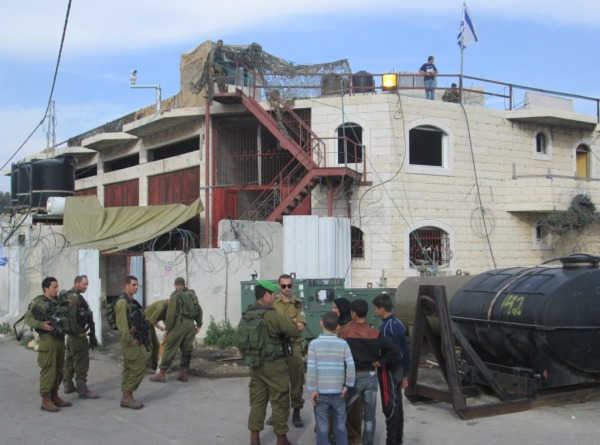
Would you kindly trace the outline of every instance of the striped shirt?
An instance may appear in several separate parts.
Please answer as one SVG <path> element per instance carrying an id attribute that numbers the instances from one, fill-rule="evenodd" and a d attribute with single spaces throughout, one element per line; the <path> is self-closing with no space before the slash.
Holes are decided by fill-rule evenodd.
<path id="1" fill-rule="evenodd" d="M 309 393 L 316 391 L 321 394 L 337 394 L 341 393 L 344 385 L 348 387 L 353 387 L 355 383 L 355 368 L 353 358 L 349 347 L 346 341 L 337 337 L 336 335 L 324 333 L 310 343 L 308 348 L 307 367 L 307 389 Z"/>

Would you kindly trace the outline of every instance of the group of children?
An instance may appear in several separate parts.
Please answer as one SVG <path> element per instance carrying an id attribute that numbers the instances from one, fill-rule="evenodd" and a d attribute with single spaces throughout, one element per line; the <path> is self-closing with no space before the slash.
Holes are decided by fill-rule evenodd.
<path id="1" fill-rule="evenodd" d="M 349 301 L 340 297 L 334 301 L 334 310 L 323 315 L 321 322 L 323 333 L 309 344 L 307 362 L 307 388 L 315 413 L 317 445 L 328 445 L 332 435 L 336 445 L 353 445 L 361 436 L 361 422 L 364 427 L 362 434 L 362 445 L 370 445 L 374 442 L 377 387 L 381 390 L 383 411 L 386 419 L 386 444 L 397 445 L 402 443 L 403 433 L 402 389 L 406 388 L 409 360 L 407 333 L 405 327 L 393 314 L 393 304 L 389 294 L 381 294 L 373 299 L 375 314 L 383 320 L 378 332 L 366 323 L 368 303 L 364 300 Z M 361 407 L 358 418 L 350 414 L 357 405 Z"/>

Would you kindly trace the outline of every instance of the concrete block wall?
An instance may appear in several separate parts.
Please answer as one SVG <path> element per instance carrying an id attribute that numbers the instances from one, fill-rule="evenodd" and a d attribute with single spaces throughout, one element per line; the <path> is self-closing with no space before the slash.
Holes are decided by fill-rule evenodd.
<path id="1" fill-rule="evenodd" d="M 406 248 L 409 233 L 425 221 L 448 225 L 452 232 L 451 247 L 454 255 L 450 267 L 450 272 L 460 269 L 476 273 L 496 267 L 539 264 L 549 252 L 534 248 L 532 239 L 535 221 L 506 211 L 506 206 L 519 199 L 526 205 L 557 200 L 558 205 L 567 206 L 574 195 L 583 190 L 594 193 L 600 200 L 599 187 L 593 182 L 536 178 L 517 179 L 516 185 L 511 186 L 514 162 L 518 175 L 546 175 L 549 169 L 556 175 L 573 175 L 574 151 L 580 140 L 592 142 L 589 132 L 569 128 L 551 127 L 508 121 L 504 116 L 506 112 L 467 105 L 464 110 L 456 105 L 388 94 L 375 94 L 344 97 L 345 117 L 342 121 L 338 98 L 320 98 L 321 104 L 305 104 L 313 107 L 313 129 L 319 135 L 332 135 L 343 121 L 357 123 L 363 127 L 363 142 L 366 148 L 368 178 L 374 184 L 357 187 L 351 198 L 352 225 L 363 229 L 366 249 L 364 260 L 353 260 L 353 281 L 356 286 L 369 282 L 375 282 L 384 267 L 390 285 L 397 284 L 405 277 L 417 273 L 408 267 Z M 411 170 L 406 157 L 409 129 L 424 124 L 439 127 L 448 133 L 451 168 L 444 171 L 426 168 Z M 551 152 L 547 158 L 541 159 L 535 157 L 535 136 L 541 128 L 551 141 Z M 318 187 L 313 192 L 313 214 L 327 215 L 326 190 Z M 334 203 L 334 215 L 346 215 L 345 197 Z M 480 209 L 483 205 L 488 233 L 486 237 Z M 599 177 L 597 166 L 592 163 L 592 177 Z M 473 163 L 476 167 L 479 189 L 477 193 Z M 568 245 L 559 248 L 566 253 L 570 250 Z M 523 197 L 523 188 L 532 193 Z M 578 243 L 571 242 L 570 246 L 573 250 Z"/>

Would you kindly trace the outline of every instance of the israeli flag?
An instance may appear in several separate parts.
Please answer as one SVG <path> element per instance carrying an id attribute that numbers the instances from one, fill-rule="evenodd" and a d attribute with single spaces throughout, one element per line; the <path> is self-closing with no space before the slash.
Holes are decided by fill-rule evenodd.
<path id="1" fill-rule="evenodd" d="M 471 19 L 466 3 L 463 3 L 463 9 L 462 20 L 459 28 L 459 32 L 457 38 L 457 43 L 462 50 L 472 43 L 477 42 L 478 40 L 476 29 L 474 24 Z"/>

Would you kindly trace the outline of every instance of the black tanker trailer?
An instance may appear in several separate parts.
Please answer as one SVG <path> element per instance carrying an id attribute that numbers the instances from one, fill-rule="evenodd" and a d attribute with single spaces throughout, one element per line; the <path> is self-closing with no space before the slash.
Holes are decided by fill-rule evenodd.
<path id="1" fill-rule="evenodd" d="M 412 328 L 411 353 L 420 356 L 422 339 L 438 344 L 432 347 L 449 387 L 447 394 L 417 386 L 417 363 L 410 369 L 415 381 L 407 390 L 408 396 L 423 396 L 452 402 L 462 418 L 468 418 L 526 409 L 545 392 L 575 390 L 587 390 L 581 397 L 567 397 L 565 402 L 591 398 L 588 389 L 597 387 L 600 381 L 600 258 L 583 254 L 560 258 L 562 267 L 519 267 L 498 269 L 472 276 L 424 278 L 416 294 L 408 295 L 407 291 L 417 286 L 418 279 L 400 285 L 396 294 L 396 306 L 407 311 L 412 306 L 406 302 L 413 300 L 415 316 Z M 469 414 L 464 389 L 473 385 L 490 386 L 506 406 L 498 409 L 475 410 Z M 554 404 L 561 401 L 555 397 Z"/>

